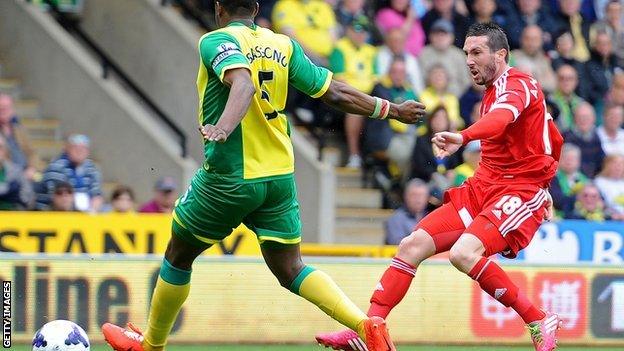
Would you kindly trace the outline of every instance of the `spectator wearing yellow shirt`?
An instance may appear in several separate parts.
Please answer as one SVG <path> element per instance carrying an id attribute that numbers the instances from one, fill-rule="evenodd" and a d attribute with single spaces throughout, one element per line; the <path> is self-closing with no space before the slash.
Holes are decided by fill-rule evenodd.
<path id="1" fill-rule="evenodd" d="M 336 39 L 337 25 L 335 14 L 333 8 L 326 2 L 322 0 L 279 0 L 275 5 L 272 14 L 273 29 L 295 39 L 299 42 L 310 59 L 318 65 L 327 66 L 327 59 L 332 51 Z"/>
<path id="2" fill-rule="evenodd" d="M 453 128 L 459 130 L 464 128 L 464 120 L 460 117 L 459 106 L 459 99 L 448 91 L 448 84 L 449 80 L 447 71 L 442 65 L 436 64 L 430 68 L 427 80 L 428 85 L 420 96 L 420 100 L 426 107 L 429 113 L 442 105 L 448 113 Z"/>
<path id="3" fill-rule="evenodd" d="M 329 59 L 330 68 L 334 73 L 335 79 L 343 81 L 365 93 L 370 94 L 376 82 L 376 62 L 377 49 L 373 46 L 367 43 L 369 35 L 370 23 L 367 17 L 363 16 L 358 16 L 352 20 L 350 24 L 346 29 L 346 35 L 338 41 Z M 345 131 L 349 153 L 349 159 L 347 163 L 347 167 L 356 168 L 360 168 L 362 163 L 360 153 L 360 136 L 362 133 L 365 119 L 360 116 L 349 114 L 345 114 Z"/>
<path id="4" fill-rule="evenodd" d="M 453 186 L 459 186 L 468 178 L 473 176 L 477 168 L 481 158 L 480 140 L 473 140 L 466 145 L 462 154 L 462 158 L 465 161 L 454 169 L 455 177 L 454 176 Z"/>

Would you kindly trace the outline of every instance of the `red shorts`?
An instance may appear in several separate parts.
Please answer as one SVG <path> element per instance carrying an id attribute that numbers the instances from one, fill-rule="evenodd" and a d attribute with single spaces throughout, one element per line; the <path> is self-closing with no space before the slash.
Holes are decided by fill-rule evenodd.
<path id="1" fill-rule="evenodd" d="M 462 233 L 469 233 L 479 237 L 486 249 L 485 257 L 501 252 L 506 257 L 514 258 L 517 253 L 528 245 L 542 222 L 546 209 L 546 204 L 548 197 L 547 190 L 541 188 L 537 185 L 529 184 L 513 184 L 501 185 L 487 183 L 474 178 L 470 178 L 460 186 L 449 189 L 444 196 L 444 205 L 427 216 L 416 226 L 425 230 L 433 237 L 436 244 L 436 252 L 447 251 Z"/>

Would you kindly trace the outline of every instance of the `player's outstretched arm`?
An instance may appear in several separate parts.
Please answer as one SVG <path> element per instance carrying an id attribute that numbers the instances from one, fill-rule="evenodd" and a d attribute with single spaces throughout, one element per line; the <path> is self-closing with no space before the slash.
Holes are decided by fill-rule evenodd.
<path id="1" fill-rule="evenodd" d="M 396 104 L 370 96 L 361 92 L 345 83 L 334 80 L 332 80 L 328 89 L 320 98 L 326 104 L 338 110 L 352 114 L 385 118 L 383 115 L 383 108 L 389 108 L 385 115 L 389 118 L 395 119 L 405 123 L 412 124 L 416 122 L 421 118 L 425 116 L 425 106 L 422 104 L 413 100 L 406 101 L 400 104 Z M 383 105 L 388 104 L 388 106 Z"/>
<path id="2" fill-rule="evenodd" d="M 255 88 L 248 68 L 236 68 L 225 71 L 223 82 L 231 88 L 228 97 L 224 110 L 216 125 L 207 124 L 199 129 L 205 139 L 210 141 L 225 142 L 231 133 L 238 125 L 246 113 L 250 105 L 255 92 Z"/>
<path id="3" fill-rule="evenodd" d="M 466 144 L 471 141 L 491 138 L 503 132 L 506 126 L 514 120 L 514 116 L 510 111 L 502 109 L 498 109 L 484 115 L 484 116 L 472 125 L 459 133 L 449 132 L 437 132 L 431 140 L 435 146 L 434 151 L 436 157 L 441 158 L 449 156 L 458 151 L 461 146 Z"/>

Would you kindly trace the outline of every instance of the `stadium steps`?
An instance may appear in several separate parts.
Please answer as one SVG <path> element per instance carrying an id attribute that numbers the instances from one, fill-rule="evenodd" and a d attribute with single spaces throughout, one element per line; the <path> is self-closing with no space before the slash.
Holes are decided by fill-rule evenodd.
<path id="1" fill-rule="evenodd" d="M 21 118 L 20 121 L 21 123 L 27 131 L 31 140 L 58 141 L 62 139 L 61 134 L 61 123 L 59 119 L 45 118 L 47 119 L 37 118 L 28 117 L 26 118 Z M 18 116 L 24 116 L 24 114 L 17 113 Z"/>
<path id="2" fill-rule="evenodd" d="M 20 95 L 21 91 L 20 82 L 18 79 L 10 78 L 1 78 L 0 81 L 0 93 L 4 93 L 10 95 L 15 99 L 18 99 Z"/>
<path id="3" fill-rule="evenodd" d="M 15 101 L 14 106 L 16 115 L 22 119 L 22 123 L 26 119 L 39 119 L 42 117 L 41 113 L 40 104 L 38 100 L 32 99 L 22 99 Z"/>
<path id="4" fill-rule="evenodd" d="M 62 151 L 64 146 L 64 142 L 60 140 L 50 140 L 48 139 L 42 140 L 33 139 L 31 142 L 35 150 L 41 159 L 44 163 L 46 165 L 54 158 L 58 156 Z"/>
<path id="5" fill-rule="evenodd" d="M 382 205 L 382 195 L 380 189 L 362 188 L 362 175 L 361 170 L 342 167 L 336 167 L 335 172 L 337 179 L 336 212 L 335 237 L 336 243 L 345 244 L 363 244 L 376 245 L 383 244 L 384 240 L 384 234 L 383 225 L 385 220 L 391 215 L 392 211 L 390 210 L 381 209 Z"/>
<path id="6" fill-rule="evenodd" d="M 57 119 L 53 119 L 43 118 L 39 101 L 35 99 L 28 99 L 22 97 L 21 81 L 19 79 L 2 77 L 0 80 L 0 92 L 11 95 L 14 99 L 14 104 L 15 114 L 20 117 L 20 122 L 26 130 L 31 141 L 32 146 L 43 162 L 40 166 L 44 168 L 51 159 L 59 155 L 63 148 L 61 129 L 61 122 Z"/>
<path id="7" fill-rule="evenodd" d="M 337 190 L 337 208 L 381 208 L 382 204 L 382 193 L 377 189 L 373 189 L 353 187 L 339 187 Z"/>

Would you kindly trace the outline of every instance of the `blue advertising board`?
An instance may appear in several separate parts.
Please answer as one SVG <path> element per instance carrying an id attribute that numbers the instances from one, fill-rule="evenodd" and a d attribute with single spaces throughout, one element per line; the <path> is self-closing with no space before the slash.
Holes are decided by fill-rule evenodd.
<path id="1" fill-rule="evenodd" d="M 617 221 L 594 222 L 578 220 L 564 220 L 544 223 L 540 228 L 529 245 L 520 252 L 516 260 L 532 263 L 563 264 L 588 263 L 620 265 L 624 263 L 624 222 Z"/>

